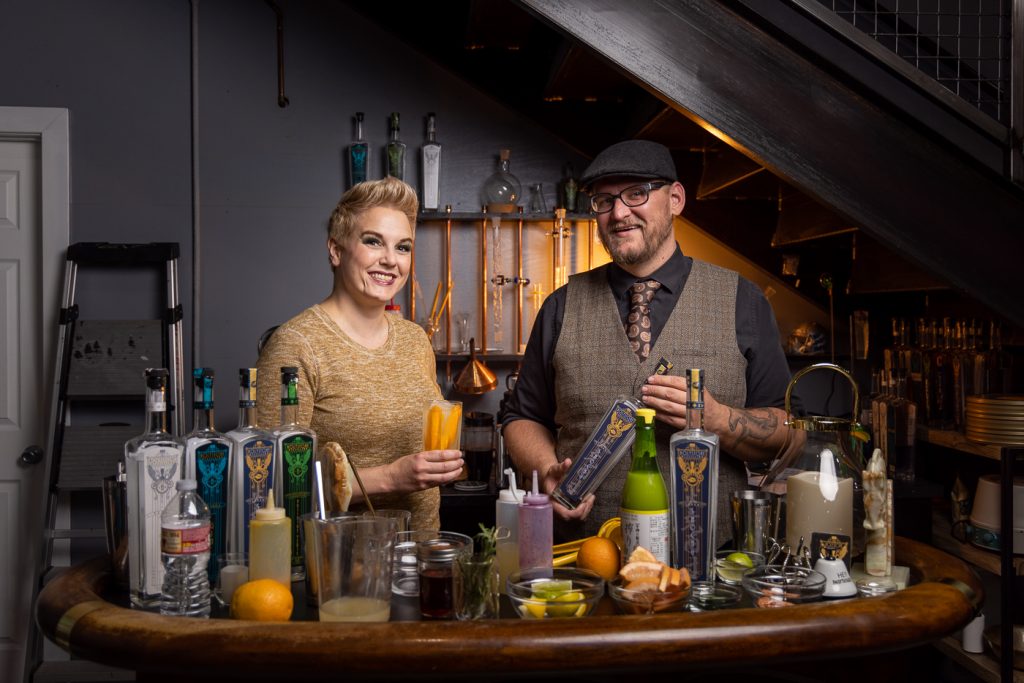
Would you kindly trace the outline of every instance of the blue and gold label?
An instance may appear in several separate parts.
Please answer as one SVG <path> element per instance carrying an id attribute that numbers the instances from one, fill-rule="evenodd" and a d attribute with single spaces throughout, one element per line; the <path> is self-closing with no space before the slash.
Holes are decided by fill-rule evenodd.
<path id="1" fill-rule="evenodd" d="M 245 526 L 244 541 L 244 550 L 249 552 L 248 522 L 255 518 L 256 511 L 266 506 L 268 494 L 273 485 L 273 463 L 274 441 L 262 438 L 255 438 L 241 444 L 242 468 L 242 501 Z"/>
<path id="2" fill-rule="evenodd" d="M 713 576 L 709 576 L 710 554 L 713 550 L 714 519 L 713 492 L 715 474 L 712 460 L 713 448 L 709 444 L 699 441 L 683 439 L 673 444 L 671 455 L 672 469 L 672 498 L 674 502 L 673 519 L 673 556 L 675 565 L 687 568 L 693 580 L 713 580 Z"/>
<path id="3" fill-rule="evenodd" d="M 560 492 L 574 507 L 579 504 L 586 495 L 594 490 L 600 483 L 599 478 L 608 471 L 606 466 L 617 454 L 621 454 L 634 438 L 635 416 L 634 405 L 624 400 L 614 402 L 599 424 L 593 436 L 575 458 L 571 467 L 559 488 Z"/>

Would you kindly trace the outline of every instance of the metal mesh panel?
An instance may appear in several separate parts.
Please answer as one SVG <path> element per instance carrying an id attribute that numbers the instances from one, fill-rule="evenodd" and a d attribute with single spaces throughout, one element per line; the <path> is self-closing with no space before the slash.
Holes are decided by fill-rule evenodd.
<path id="1" fill-rule="evenodd" d="M 1005 125 L 1010 125 L 1011 0 L 819 0 L 822 4 L 980 110 Z"/>

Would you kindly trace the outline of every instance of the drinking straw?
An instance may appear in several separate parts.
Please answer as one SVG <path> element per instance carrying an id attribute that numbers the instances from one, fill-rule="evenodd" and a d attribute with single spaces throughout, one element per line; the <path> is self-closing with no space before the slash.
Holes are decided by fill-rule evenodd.
<path id="1" fill-rule="evenodd" d="M 317 493 L 319 504 L 319 517 L 322 521 L 326 519 L 325 502 L 324 489 L 323 484 L 322 465 L 319 460 L 314 463 Z"/>

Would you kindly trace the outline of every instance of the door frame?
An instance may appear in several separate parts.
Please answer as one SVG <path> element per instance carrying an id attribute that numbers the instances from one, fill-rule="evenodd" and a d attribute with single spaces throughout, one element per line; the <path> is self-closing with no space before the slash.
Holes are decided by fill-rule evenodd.
<path id="1" fill-rule="evenodd" d="M 0 141 L 26 141 L 40 144 L 39 206 L 40 226 L 40 271 L 38 284 L 41 288 L 41 352 L 43 390 L 34 409 L 40 411 L 39 420 L 41 427 L 38 437 L 43 444 L 46 457 L 43 486 L 47 488 L 50 476 L 51 433 L 49 425 L 58 378 L 50 365 L 55 356 L 60 295 L 63 284 L 63 264 L 70 238 L 70 176 L 69 113 L 67 108 L 11 107 L 0 106 Z M 22 645 L 23 679 L 27 679 L 30 649 L 34 649 L 34 603 L 28 615 L 29 625 L 25 631 L 26 639 Z M 48 504 L 45 488 L 40 493 L 35 519 L 23 520 L 29 534 L 42 532 L 33 528 L 37 524 L 42 527 Z M 34 583 L 38 577 L 41 554 L 33 552 L 30 556 L 30 575 Z"/>

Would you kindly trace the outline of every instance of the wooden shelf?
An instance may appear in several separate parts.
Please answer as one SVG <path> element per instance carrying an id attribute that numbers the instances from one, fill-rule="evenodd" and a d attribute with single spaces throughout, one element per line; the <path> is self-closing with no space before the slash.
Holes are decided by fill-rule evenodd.
<path id="1" fill-rule="evenodd" d="M 950 521 L 942 514 L 938 512 L 933 512 L 932 527 L 933 535 L 932 542 L 934 546 L 975 566 L 998 576 L 1001 574 L 1000 565 L 1000 556 L 998 552 L 981 549 L 967 542 L 961 542 L 952 536 Z M 1024 557 L 1013 557 L 1014 572 L 1019 576 L 1024 574 Z"/>
<path id="2" fill-rule="evenodd" d="M 917 437 L 920 441 L 995 460 L 1001 460 L 1004 449 L 1011 447 L 992 444 L 983 444 L 971 441 L 963 434 L 956 431 L 935 429 L 924 426 L 917 426 Z"/>
<path id="3" fill-rule="evenodd" d="M 531 213 L 525 212 L 521 214 L 516 212 L 506 213 L 460 212 L 453 212 L 449 214 L 443 211 L 422 212 L 417 215 L 417 222 L 442 222 L 450 218 L 454 222 L 476 221 L 496 217 L 500 218 L 504 221 L 512 221 L 521 218 L 525 221 L 534 222 L 551 221 L 555 220 L 554 212 L 540 213 Z M 596 220 L 596 214 L 586 213 L 566 213 L 565 221 Z"/>
<path id="4" fill-rule="evenodd" d="M 961 643 L 955 636 L 948 636 L 934 643 L 934 647 L 941 653 L 970 672 L 986 683 L 1000 683 L 1000 675 L 999 662 L 991 653 L 976 654 L 965 652 L 962 648 Z M 1024 683 L 1024 671 L 1014 670 L 1012 679 L 1014 683 Z"/>

